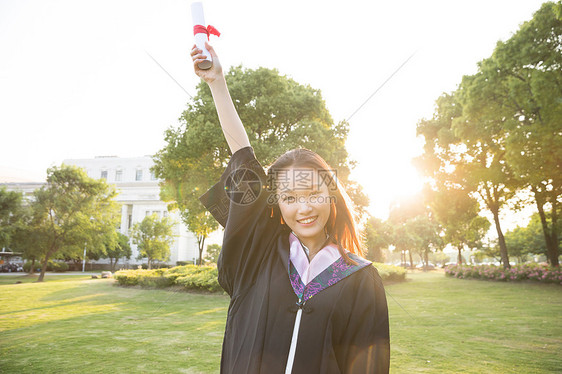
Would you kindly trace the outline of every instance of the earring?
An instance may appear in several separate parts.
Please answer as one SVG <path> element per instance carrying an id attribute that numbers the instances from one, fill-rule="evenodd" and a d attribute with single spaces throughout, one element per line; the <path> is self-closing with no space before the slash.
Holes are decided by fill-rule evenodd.
<path id="1" fill-rule="evenodd" d="M 285 223 L 281 214 L 280 219 L 281 225 L 284 225 Z"/>
<path id="2" fill-rule="evenodd" d="M 271 211 L 270 218 L 273 218 L 274 212 L 273 208 L 271 208 Z"/>

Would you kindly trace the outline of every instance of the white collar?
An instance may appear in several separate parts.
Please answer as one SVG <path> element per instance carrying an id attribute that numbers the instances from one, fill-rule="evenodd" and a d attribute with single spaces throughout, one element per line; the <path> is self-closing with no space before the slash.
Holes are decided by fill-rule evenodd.
<path id="1" fill-rule="evenodd" d="M 302 281 L 306 285 L 318 275 L 333 263 L 339 259 L 341 255 L 336 245 L 331 243 L 327 245 L 318 252 L 310 262 L 306 253 L 305 252 L 305 247 L 294 233 L 289 234 L 290 250 L 290 259 L 300 276 Z"/>

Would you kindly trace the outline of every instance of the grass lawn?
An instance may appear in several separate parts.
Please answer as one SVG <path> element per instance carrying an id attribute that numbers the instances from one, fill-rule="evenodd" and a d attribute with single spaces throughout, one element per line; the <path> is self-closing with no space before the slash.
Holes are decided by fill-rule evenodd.
<path id="1" fill-rule="evenodd" d="M 554 284 L 497 282 L 448 278 L 441 273 L 409 273 L 410 282 L 387 287 L 391 327 L 391 360 L 392 372 L 399 373 L 419 372 L 446 373 L 533 373 L 560 372 L 562 367 L 562 286 Z"/>
<path id="2" fill-rule="evenodd" d="M 217 373 L 228 301 L 227 296 L 114 287 L 113 280 L 88 278 L 84 276 L 46 276 L 47 282 L 12 284 L 22 276 L 0 276 L 0 373 Z M 550 284 L 518 283 L 501 283 L 446 278 L 442 273 L 416 273 L 407 275 L 411 281 L 387 286 L 391 323 L 392 373 L 531 373 L 558 372 L 562 366 L 562 326 L 560 319 L 562 308 L 562 287 Z"/>
<path id="3" fill-rule="evenodd" d="M 22 273 L 14 273 L 13 275 L 11 274 L 7 275 L 7 274 L 0 275 L 0 285 L 11 284 L 15 284 L 16 282 L 27 283 L 36 282 L 39 276 L 39 273 L 32 274 Z M 80 279 L 91 279 L 91 274 L 85 274 L 87 275 L 79 274 L 60 274 L 46 273 L 45 277 L 45 281 L 67 281 L 73 279 L 75 280 Z"/>

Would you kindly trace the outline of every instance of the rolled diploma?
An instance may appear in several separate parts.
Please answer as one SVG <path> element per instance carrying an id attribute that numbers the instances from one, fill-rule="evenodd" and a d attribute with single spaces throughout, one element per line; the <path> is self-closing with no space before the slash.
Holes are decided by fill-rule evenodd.
<path id="1" fill-rule="evenodd" d="M 205 43 L 208 39 L 208 35 L 204 33 L 198 33 L 194 35 L 195 41 L 197 48 L 201 49 L 206 58 L 206 60 L 198 64 L 199 68 L 204 69 L 209 69 L 212 65 L 212 60 L 211 56 L 209 52 L 205 47 Z M 207 26 L 204 17 L 203 6 L 201 2 L 193 2 L 191 5 L 192 20 L 194 26 L 198 25 Z"/>

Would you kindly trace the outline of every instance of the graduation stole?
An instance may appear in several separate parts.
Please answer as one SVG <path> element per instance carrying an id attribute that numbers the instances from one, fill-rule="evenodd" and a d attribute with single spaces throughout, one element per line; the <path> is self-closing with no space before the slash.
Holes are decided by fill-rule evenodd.
<path id="1" fill-rule="evenodd" d="M 301 308 L 306 301 L 323 290 L 333 285 L 357 271 L 371 264 L 372 263 L 352 253 L 348 253 L 348 256 L 355 261 L 358 265 L 351 265 L 346 263 L 343 257 L 341 257 L 325 269 L 306 285 L 303 282 L 298 272 L 290 259 L 289 262 L 289 276 L 292 287 L 299 300 L 297 304 Z"/>

